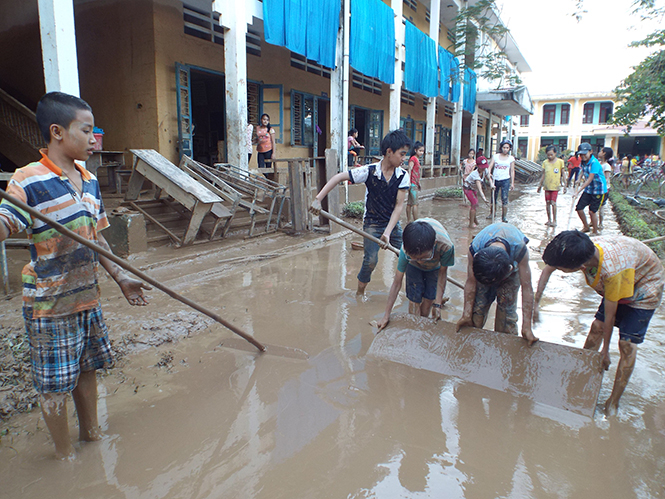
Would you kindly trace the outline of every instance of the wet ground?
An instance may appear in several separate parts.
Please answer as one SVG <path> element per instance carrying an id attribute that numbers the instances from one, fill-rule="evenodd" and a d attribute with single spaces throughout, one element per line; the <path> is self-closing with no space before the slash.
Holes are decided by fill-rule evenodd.
<path id="1" fill-rule="evenodd" d="M 130 309 L 110 282 L 103 284 L 104 311 L 115 339 L 143 352 L 124 357 L 122 368 L 100 379 L 100 422 L 106 435 L 101 442 L 79 446 L 77 463 L 55 462 L 51 443 L 38 412 L 12 418 L 0 446 L 0 497 L 101 498 L 365 498 L 369 497 L 522 498 L 651 498 L 665 495 L 665 391 L 662 362 L 665 345 L 663 309 L 656 312 L 617 417 L 606 419 L 599 410 L 593 418 L 549 411 L 543 405 L 455 378 L 365 356 L 375 334 L 368 322 L 381 318 L 397 258 L 383 252 L 365 302 L 355 299 L 356 276 L 363 252 L 350 250 L 356 236 L 332 237 L 325 244 L 306 237 L 296 241 L 283 236 L 249 242 L 224 253 L 189 254 L 149 269 L 152 276 L 208 307 L 265 343 L 301 348 L 309 353 L 309 360 L 255 354 L 223 346 L 233 335 L 155 290 L 150 308 Z M 543 302 L 540 323 L 534 331 L 542 340 L 581 348 L 599 300 L 580 275 L 553 275 Z M 528 235 L 535 284 L 542 264 L 538 255 L 555 231 L 546 228 L 543 198 L 531 186 L 511 204 L 509 219 Z M 456 242 L 457 258 L 450 275 L 463 282 L 468 244 L 474 233 L 465 228 L 469 212 L 456 201 L 433 201 L 421 204 L 421 215 L 440 219 Z M 448 284 L 443 320 L 456 321 L 461 313 L 462 291 Z M 612 366 L 603 381 L 600 402 L 608 397 L 618 357 L 616 343 L 611 348 Z M 560 196 L 559 229 L 566 229 L 571 196 Z M 15 321 L 15 311 L 6 309 L 0 321 Z M 405 297 L 400 298 L 395 312 L 407 311 Z M 616 224 L 608 220 L 605 233 L 617 233 Z M 74 415 L 70 433 L 76 434 Z M 573 218 L 570 228 L 581 227 Z"/>

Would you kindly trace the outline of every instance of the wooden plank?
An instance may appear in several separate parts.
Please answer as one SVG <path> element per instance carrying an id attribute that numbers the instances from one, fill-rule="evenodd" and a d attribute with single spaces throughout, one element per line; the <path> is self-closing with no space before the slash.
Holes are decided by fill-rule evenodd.
<path id="1" fill-rule="evenodd" d="M 386 329 L 376 336 L 367 353 L 369 357 L 388 360 L 416 368 L 458 377 L 466 381 L 519 396 L 525 396 L 536 402 L 590 417 L 594 414 L 602 381 L 601 357 L 598 352 L 540 341 L 530 347 L 521 337 L 472 328 L 466 328 L 459 333 L 455 331 L 455 324 L 441 321 L 437 323 L 410 315 L 395 317 Z"/>
<path id="2" fill-rule="evenodd" d="M 157 151 L 150 149 L 131 149 L 130 151 L 144 163 L 148 168 L 142 165 L 140 160 L 136 166 L 136 169 L 151 181 L 155 183 L 170 195 L 181 202 L 179 199 L 170 192 L 169 188 L 174 187 L 183 192 L 188 194 L 197 201 L 204 203 L 213 203 L 222 202 L 221 198 L 199 183 L 161 155 Z M 187 209 L 193 209 L 193 202 Z M 153 172 L 159 173 L 155 176 Z M 161 183 L 158 182 L 163 179 Z"/>
<path id="3" fill-rule="evenodd" d="M 179 245 L 183 244 L 182 243 L 180 238 L 167 228 L 154 217 L 141 208 L 140 206 L 133 202 L 129 202 L 129 205 L 134 209 L 138 211 L 144 215 L 148 220 L 156 225 L 170 237 Z"/>

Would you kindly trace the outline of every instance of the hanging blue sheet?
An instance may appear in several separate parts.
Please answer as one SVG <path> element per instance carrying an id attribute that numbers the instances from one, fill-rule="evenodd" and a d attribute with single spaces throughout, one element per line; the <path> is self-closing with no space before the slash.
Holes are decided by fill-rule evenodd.
<path id="1" fill-rule="evenodd" d="M 463 109 L 468 112 L 472 114 L 475 112 L 476 102 L 476 96 L 477 80 L 476 73 L 469 68 L 465 68 L 464 87 L 464 96 Z"/>
<path id="2" fill-rule="evenodd" d="M 405 88 L 410 91 L 419 93 L 429 97 L 436 97 L 438 93 L 438 69 L 436 45 L 435 41 L 417 28 L 413 23 L 406 21 L 405 42 L 405 61 L 404 80 Z"/>
<path id="3" fill-rule="evenodd" d="M 441 76 L 439 83 L 439 95 L 450 102 L 458 102 L 460 93 L 459 76 L 459 61 L 454 55 L 439 45 L 438 49 L 439 59 L 438 63 Z"/>
<path id="4" fill-rule="evenodd" d="M 386 4 L 380 0 L 351 0 L 350 42 L 349 63 L 353 68 L 367 76 L 379 79 L 388 84 L 394 83 L 395 65 L 395 18 L 394 11 Z"/>
<path id="5" fill-rule="evenodd" d="M 269 43 L 286 47 L 290 50 L 331 69 L 335 68 L 337 33 L 339 28 L 340 0 L 264 0 L 263 5 L 265 41 Z"/>

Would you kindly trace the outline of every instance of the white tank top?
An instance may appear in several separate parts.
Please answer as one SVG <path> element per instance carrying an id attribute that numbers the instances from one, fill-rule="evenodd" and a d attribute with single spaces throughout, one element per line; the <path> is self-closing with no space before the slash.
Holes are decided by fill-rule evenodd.
<path id="1" fill-rule="evenodd" d="M 516 159 L 511 155 L 504 159 L 503 160 L 500 154 L 495 154 L 493 158 L 494 162 L 493 176 L 495 180 L 503 180 L 510 179 L 510 166 Z"/>

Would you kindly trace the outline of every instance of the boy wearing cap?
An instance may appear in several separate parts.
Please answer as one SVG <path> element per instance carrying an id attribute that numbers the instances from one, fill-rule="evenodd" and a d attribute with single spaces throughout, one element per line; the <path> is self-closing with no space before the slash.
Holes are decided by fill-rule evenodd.
<path id="1" fill-rule="evenodd" d="M 607 184 L 602 167 L 599 162 L 592 154 L 592 146 L 588 143 L 581 143 L 578 149 L 577 153 L 581 160 L 581 166 L 586 181 L 581 185 L 575 196 L 581 191 L 584 191 L 577 204 L 576 209 L 579 217 L 583 224 L 582 232 L 589 232 L 590 230 L 584 210 L 588 205 L 592 229 L 592 234 L 598 235 L 598 212 L 607 195 Z"/>

